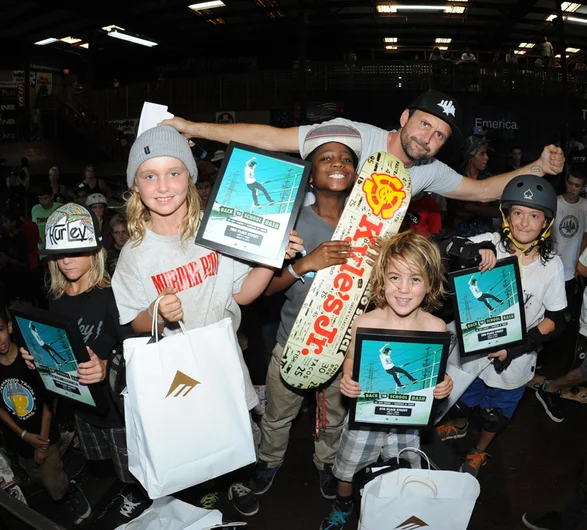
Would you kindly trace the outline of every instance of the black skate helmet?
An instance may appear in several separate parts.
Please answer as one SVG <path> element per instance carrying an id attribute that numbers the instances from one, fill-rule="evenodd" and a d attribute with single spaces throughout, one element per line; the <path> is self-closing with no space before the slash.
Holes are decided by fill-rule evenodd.
<path id="1" fill-rule="evenodd" d="M 507 184 L 503 191 L 499 206 L 502 216 L 502 224 L 503 232 L 514 245 L 525 254 L 529 254 L 536 246 L 550 236 L 550 230 L 556 217 L 557 207 L 557 197 L 556 192 L 551 184 L 543 178 L 533 175 L 526 174 L 514 178 Z M 515 205 L 523 206 L 544 212 L 546 218 L 550 220 L 545 229 L 543 229 L 539 237 L 527 246 L 522 245 L 515 239 L 511 233 L 511 229 L 505 212 Z"/>

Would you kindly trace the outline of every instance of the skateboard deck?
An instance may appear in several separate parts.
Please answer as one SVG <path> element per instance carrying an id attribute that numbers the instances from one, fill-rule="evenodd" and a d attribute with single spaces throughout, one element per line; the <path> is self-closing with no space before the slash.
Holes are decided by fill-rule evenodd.
<path id="1" fill-rule="evenodd" d="M 0 489 L 4 491 L 12 497 L 17 499 L 25 504 L 27 504 L 25 497 L 20 487 L 17 482 L 8 459 L 1 451 L 0 453 Z"/>
<path id="2" fill-rule="evenodd" d="M 571 400 L 586 404 L 587 404 L 587 386 L 578 385 L 561 393 L 562 398 Z M 545 381 L 545 377 L 540 375 L 535 375 L 531 381 L 527 383 L 527 386 L 535 390 Z"/>
<path id="3" fill-rule="evenodd" d="M 307 389 L 322 385 L 336 374 L 342 363 L 351 339 L 350 330 L 355 317 L 363 313 L 369 302 L 369 280 L 372 267 L 365 260 L 369 242 L 376 237 L 384 237 L 398 232 L 411 200 L 411 179 L 406 167 L 399 159 L 388 153 L 378 152 L 370 156 L 361 169 L 331 240 L 345 240 L 351 242 L 354 254 L 345 264 L 331 267 L 318 271 L 294 324 L 284 349 L 281 364 L 281 375 L 288 384 L 296 388 Z"/>

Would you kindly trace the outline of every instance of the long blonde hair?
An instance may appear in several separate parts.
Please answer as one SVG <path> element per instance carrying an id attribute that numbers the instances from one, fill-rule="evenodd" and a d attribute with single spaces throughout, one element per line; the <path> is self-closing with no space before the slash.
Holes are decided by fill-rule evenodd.
<path id="1" fill-rule="evenodd" d="M 88 280 L 88 287 L 87 291 L 97 288 L 103 288 L 110 287 L 111 283 L 111 279 L 106 267 L 107 252 L 102 248 L 94 251 L 89 255 L 90 259 L 90 268 Z M 54 299 L 58 299 L 64 294 L 69 281 L 59 268 L 57 260 L 60 256 L 49 256 L 48 265 L 49 271 L 48 292 Z"/>
<path id="2" fill-rule="evenodd" d="M 127 215 L 129 235 L 134 247 L 138 245 L 144 240 L 147 224 L 150 218 L 150 211 L 141 199 L 135 183 L 130 191 L 130 196 L 127 201 L 126 211 Z M 195 186 L 190 177 L 188 175 L 188 186 L 186 199 L 187 205 L 187 212 L 180 226 L 180 232 L 182 241 L 186 241 L 194 237 L 198 228 L 200 220 L 201 202 Z"/>

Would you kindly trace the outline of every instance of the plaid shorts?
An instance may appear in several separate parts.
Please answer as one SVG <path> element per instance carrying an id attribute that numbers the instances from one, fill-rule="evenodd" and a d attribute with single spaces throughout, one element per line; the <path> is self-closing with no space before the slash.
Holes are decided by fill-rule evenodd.
<path id="1" fill-rule="evenodd" d="M 351 482 L 356 472 L 365 467 L 376 462 L 381 455 L 383 462 L 397 456 L 400 450 L 409 447 L 420 448 L 419 430 L 409 429 L 391 429 L 386 431 L 350 430 L 348 426 L 348 415 L 347 417 L 333 469 L 333 473 L 336 478 L 345 482 Z M 420 456 L 413 452 L 405 452 L 402 457 L 409 461 L 412 468 L 418 469 L 421 467 Z"/>
<path id="2" fill-rule="evenodd" d="M 134 476 L 129 472 L 128 463 L 128 456 L 126 440 L 126 430 L 124 427 L 120 428 L 100 428 L 92 425 L 83 420 L 76 413 L 75 418 L 81 448 L 85 459 L 90 460 L 103 460 L 112 459 L 118 478 L 125 483 L 136 483 Z"/>

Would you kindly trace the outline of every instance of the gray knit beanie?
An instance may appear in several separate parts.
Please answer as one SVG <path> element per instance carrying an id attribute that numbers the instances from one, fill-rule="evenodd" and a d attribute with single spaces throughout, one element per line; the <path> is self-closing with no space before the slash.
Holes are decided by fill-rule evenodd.
<path id="1" fill-rule="evenodd" d="M 176 129 L 171 126 L 157 126 L 146 131 L 139 136 L 132 146 L 129 155 L 127 170 L 127 183 L 129 188 L 131 188 L 138 169 L 142 163 L 152 158 L 161 157 L 173 157 L 178 159 L 184 163 L 188 171 L 193 182 L 196 182 L 198 174 L 196 163 L 187 141 Z"/>

